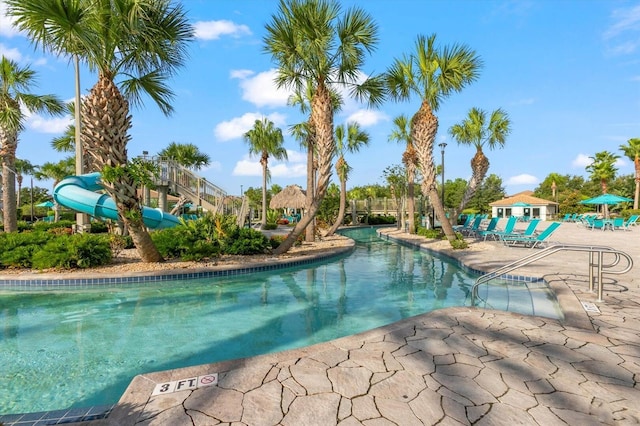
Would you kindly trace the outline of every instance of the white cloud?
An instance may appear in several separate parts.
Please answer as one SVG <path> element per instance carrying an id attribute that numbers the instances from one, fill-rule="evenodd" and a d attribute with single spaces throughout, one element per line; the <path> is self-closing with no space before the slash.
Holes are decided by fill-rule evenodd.
<path id="1" fill-rule="evenodd" d="M 219 123 L 214 130 L 214 134 L 219 141 L 226 141 L 242 137 L 244 133 L 245 133 L 252 128 L 256 120 L 260 120 L 265 117 L 274 123 L 276 127 L 284 126 L 286 123 L 284 114 L 274 113 L 267 115 L 256 113 L 246 113 L 240 117 L 237 117 L 230 120 Z"/>
<path id="2" fill-rule="evenodd" d="M 359 109 L 347 117 L 346 122 L 355 122 L 359 124 L 363 127 L 369 127 L 375 125 L 381 121 L 387 121 L 390 119 L 385 114 L 378 111 L 373 110 Z"/>
<path id="3" fill-rule="evenodd" d="M 307 156 L 307 152 L 303 153 L 299 151 L 287 150 L 286 149 L 288 160 L 289 162 L 296 163 L 304 163 L 306 166 Z"/>
<path id="4" fill-rule="evenodd" d="M 7 15 L 7 7 L 4 1 L 0 0 L 0 36 L 11 37 L 18 34 L 17 29 L 12 25 L 15 20 Z"/>
<path id="5" fill-rule="evenodd" d="M 73 124 L 73 118 L 69 116 L 49 118 L 45 118 L 37 114 L 32 113 L 25 109 L 26 123 L 29 128 L 35 130 L 36 132 L 50 134 L 59 134 L 64 132 L 69 125 Z"/>
<path id="6" fill-rule="evenodd" d="M 581 154 L 580 152 L 572 162 L 571 164 L 573 168 L 584 168 L 592 163 L 593 160 L 587 155 L 585 154 Z"/>
<path id="7" fill-rule="evenodd" d="M 203 174 L 208 171 L 221 171 L 223 170 L 222 163 L 218 161 L 213 161 L 206 167 L 204 167 L 198 171 L 196 172 L 202 174 Z"/>
<path id="8" fill-rule="evenodd" d="M 255 74 L 255 72 L 251 70 L 241 69 L 239 70 L 231 70 L 230 75 L 231 78 L 244 79 L 249 77 L 250 76 Z"/>
<path id="9" fill-rule="evenodd" d="M 539 179 L 533 175 L 525 174 L 521 174 L 519 175 L 513 176 L 508 179 L 506 183 L 508 185 L 534 185 L 539 183 Z"/>
<path id="10" fill-rule="evenodd" d="M 277 72 L 276 68 L 256 74 L 247 70 L 240 70 L 232 71 L 231 77 L 236 78 L 240 80 L 240 87 L 242 90 L 242 98 L 258 107 L 279 107 L 287 105 L 287 101 L 291 94 L 288 90 L 276 88 L 275 79 Z"/>
<path id="11" fill-rule="evenodd" d="M 23 58 L 21 53 L 20 53 L 18 49 L 14 48 L 9 48 L 3 44 L 0 43 L 0 56 L 4 56 L 11 60 L 18 62 L 20 62 Z M 0 22 L 0 28 L 2 24 Z"/>
<path id="12" fill-rule="evenodd" d="M 288 159 L 286 162 L 270 159 L 268 165 L 269 170 L 272 178 L 276 178 L 281 177 L 288 178 L 305 177 L 307 168 L 306 161 L 306 155 L 297 151 L 287 150 Z M 232 173 L 235 176 L 262 176 L 262 166 L 260 165 L 258 156 L 251 156 L 247 154 L 241 160 L 237 162 Z"/>
<path id="13" fill-rule="evenodd" d="M 280 177 L 291 178 L 302 177 L 306 176 L 306 172 L 307 168 L 306 164 L 295 164 L 281 163 L 273 166 L 274 167 L 269 166 L 270 171 L 272 177 Z"/>
<path id="14" fill-rule="evenodd" d="M 604 32 L 604 38 L 607 39 L 614 37 L 624 32 L 638 30 L 640 29 L 640 4 L 630 9 L 617 9 L 612 12 L 612 16 L 614 23 Z"/>
<path id="15" fill-rule="evenodd" d="M 196 38 L 204 40 L 217 40 L 222 36 L 227 35 L 238 38 L 244 35 L 251 35 L 252 33 L 248 26 L 234 23 L 234 22 L 226 20 L 221 20 L 217 21 L 198 21 L 193 25 Z"/>
<path id="16" fill-rule="evenodd" d="M 237 162 L 233 170 L 232 175 L 237 176 L 262 176 L 262 167 L 259 163 L 259 161 L 253 161 L 249 159 L 244 159 Z"/>

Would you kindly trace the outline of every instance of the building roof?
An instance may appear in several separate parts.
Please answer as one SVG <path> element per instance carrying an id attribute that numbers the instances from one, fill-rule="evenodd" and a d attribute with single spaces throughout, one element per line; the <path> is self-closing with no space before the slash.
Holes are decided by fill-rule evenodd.
<path id="1" fill-rule="evenodd" d="M 503 207 L 507 207 L 512 206 L 517 203 L 524 203 L 528 204 L 532 206 L 551 205 L 557 205 L 558 203 L 533 196 L 533 191 L 527 190 L 528 191 L 523 191 L 506 198 L 493 202 L 488 205 L 492 206 Z"/>

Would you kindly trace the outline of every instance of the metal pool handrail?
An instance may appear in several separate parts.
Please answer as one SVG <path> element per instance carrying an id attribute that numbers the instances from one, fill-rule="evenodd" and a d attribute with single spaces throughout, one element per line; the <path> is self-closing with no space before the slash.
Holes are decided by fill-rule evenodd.
<path id="1" fill-rule="evenodd" d="M 603 302 L 602 296 L 603 290 L 602 279 L 603 269 L 609 269 L 619 264 L 621 258 L 625 258 L 628 263 L 624 269 L 615 271 L 606 271 L 610 274 L 623 274 L 631 270 L 633 266 L 633 260 L 630 255 L 625 252 L 606 246 L 563 244 L 556 244 L 536 252 L 503 266 L 480 277 L 476 281 L 472 289 L 472 305 L 475 305 L 479 285 L 487 282 L 492 279 L 497 278 L 509 272 L 553 254 L 562 251 L 580 251 L 589 253 L 589 291 L 593 291 L 594 285 L 594 273 L 593 268 L 596 267 L 596 273 L 598 285 L 598 302 Z M 613 262 L 609 264 L 603 264 L 603 258 L 604 252 L 615 255 Z M 594 255 L 597 255 L 596 263 L 594 263 Z"/>

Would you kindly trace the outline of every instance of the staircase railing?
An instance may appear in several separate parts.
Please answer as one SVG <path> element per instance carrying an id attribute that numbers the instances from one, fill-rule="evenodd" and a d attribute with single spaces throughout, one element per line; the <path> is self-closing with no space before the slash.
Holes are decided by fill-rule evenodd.
<path id="1" fill-rule="evenodd" d="M 597 280 L 598 286 L 598 302 L 603 302 L 603 287 L 602 278 L 605 268 L 608 274 L 623 274 L 631 270 L 633 266 L 633 260 L 630 255 L 625 252 L 606 246 L 578 245 L 566 244 L 555 244 L 503 266 L 480 277 L 476 281 L 472 289 L 472 305 L 475 305 L 479 285 L 496 278 L 502 277 L 509 272 L 561 251 L 589 252 L 589 291 L 594 292 L 595 283 Z M 618 265 L 623 257 L 627 262 L 627 266 L 620 270 L 608 270 Z M 614 257 L 612 262 L 608 264 L 603 264 L 604 254 L 612 254 Z"/>
<path id="2" fill-rule="evenodd" d="M 220 211 L 226 195 L 225 191 L 219 187 L 185 167 L 180 165 L 176 161 L 160 158 L 154 158 L 153 161 L 159 166 L 159 181 L 155 184 L 167 186 L 176 192 L 189 198 L 194 204 L 214 213 Z"/>
<path id="3" fill-rule="evenodd" d="M 248 198 L 244 196 L 242 198 L 242 203 L 237 219 L 237 225 L 240 227 L 244 227 L 247 216 L 249 212 L 249 205 Z"/>

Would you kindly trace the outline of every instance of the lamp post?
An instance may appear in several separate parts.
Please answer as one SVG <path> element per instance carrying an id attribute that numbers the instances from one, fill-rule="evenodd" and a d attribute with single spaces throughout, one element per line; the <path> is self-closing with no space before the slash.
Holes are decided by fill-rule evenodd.
<path id="1" fill-rule="evenodd" d="M 444 142 L 437 145 L 441 148 L 441 182 L 442 186 L 441 190 L 442 196 L 441 194 L 443 209 L 445 205 L 445 167 L 444 161 L 445 153 L 445 147 L 448 145 Z"/>

